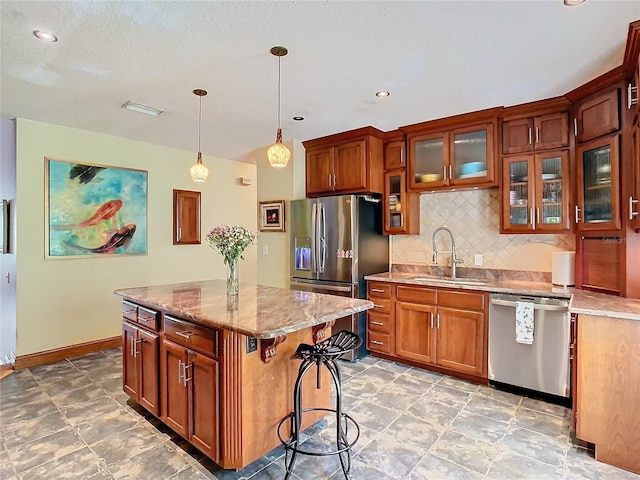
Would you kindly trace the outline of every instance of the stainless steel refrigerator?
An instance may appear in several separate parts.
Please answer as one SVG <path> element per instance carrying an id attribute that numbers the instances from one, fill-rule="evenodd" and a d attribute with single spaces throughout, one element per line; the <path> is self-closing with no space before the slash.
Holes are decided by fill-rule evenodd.
<path id="1" fill-rule="evenodd" d="M 382 204 L 380 199 L 362 195 L 344 195 L 291 201 L 290 209 L 290 249 L 290 289 L 366 299 L 366 286 L 365 275 L 389 271 L 389 242 L 387 236 L 382 235 Z M 366 312 L 338 319 L 332 331 L 349 330 L 359 334 L 363 340 L 363 346 L 348 359 L 353 360 L 366 355 Z"/>

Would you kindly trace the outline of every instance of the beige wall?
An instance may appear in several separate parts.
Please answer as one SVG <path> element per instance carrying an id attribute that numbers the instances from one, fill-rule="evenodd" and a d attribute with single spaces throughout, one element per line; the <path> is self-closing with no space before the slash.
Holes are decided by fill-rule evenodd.
<path id="1" fill-rule="evenodd" d="M 421 234 L 417 236 L 392 236 L 392 264 L 430 264 L 432 260 L 432 234 L 438 227 L 445 226 L 452 230 L 456 243 L 458 257 L 464 260 L 463 266 L 474 267 L 475 254 L 483 254 L 483 268 L 551 272 L 551 255 L 552 251 L 575 250 L 575 236 L 571 234 L 554 235 L 550 234 L 536 234 L 500 235 L 500 198 L 498 189 L 422 194 L 420 200 L 421 224 Z M 439 233 L 437 239 L 437 249 L 450 250 L 450 242 L 446 233 Z M 450 265 L 450 254 L 442 254 L 439 259 L 439 265 Z"/>
<path id="2" fill-rule="evenodd" d="M 17 356 L 119 335 L 121 331 L 120 298 L 111 293 L 117 288 L 215 278 L 224 278 L 225 268 L 221 257 L 206 244 L 172 246 L 172 188 L 202 191 L 202 236 L 213 226 L 221 224 L 241 225 L 252 229 L 256 229 L 256 186 L 241 186 L 240 177 L 256 178 L 256 166 L 208 156 L 202 159 L 211 171 L 207 183 L 197 184 L 191 181 L 187 170 L 195 160 L 195 153 L 64 127 L 18 119 L 17 126 L 17 308 Z M 69 160 L 148 170 L 148 255 L 116 257 L 44 260 L 45 195 L 44 156 Z M 256 249 L 254 245 L 245 252 L 240 271 L 240 282 L 257 283 Z"/>
<path id="3" fill-rule="evenodd" d="M 259 232 L 258 247 L 258 284 L 284 288 L 289 288 L 289 235 L 290 231 L 289 212 L 289 200 L 305 198 L 305 151 L 303 145 L 299 141 L 285 142 L 292 152 L 292 157 L 285 168 L 272 168 L 268 162 L 266 154 L 266 148 L 256 149 L 256 155 L 258 182 L 257 189 L 258 201 L 286 200 L 286 209 L 285 215 L 286 232 Z"/>

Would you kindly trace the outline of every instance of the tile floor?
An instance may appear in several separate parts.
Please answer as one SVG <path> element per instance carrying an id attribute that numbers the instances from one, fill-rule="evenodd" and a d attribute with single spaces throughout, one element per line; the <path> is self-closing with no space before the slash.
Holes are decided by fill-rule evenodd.
<path id="1" fill-rule="evenodd" d="M 352 480 L 523 479 L 553 480 L 640 479 L 637 475 L 595 461 L 584 451 L 569 442 L 569 411 L 565 408 L 371 357 L 354 364 L 343 363 L 344 401 L 361 426 L 361 436 L 354 448 Z M 240 472 L 222 470 L 189 446 L 127 397 L 121 390 L 121 350 L 113 349 L 52 364 L 19 371 L 0 381 L 0 478 L 4 480 L 71 479 L 199 480 L 284 479 L 283 449 L 279 447 Z M 294 480 L 331 480 L 343 478 L 337 457 L 299 457 L 294 472 Z M 323 420 L 306 431 L 308 444 L 313 445 L 332 438 L 330 421 Z"/>

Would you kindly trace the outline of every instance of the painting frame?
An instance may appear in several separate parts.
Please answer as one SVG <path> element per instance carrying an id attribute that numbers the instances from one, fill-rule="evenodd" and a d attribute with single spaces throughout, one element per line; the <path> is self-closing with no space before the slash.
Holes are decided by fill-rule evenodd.
<path id="1" fill-rule="evenodd" d="M 138 169 L 44 156 L 44 163 L 45 259 L 67 259 L 148 255 L 148 195 L 148 171 Z"/>
<path id="2" fill-rule="evenodd" d="M 285 200 L 275 200 L 273 201 L 263 201 L 259 202 L 259 223 L 261 232 L 286 232 L 285 213 Z"/>

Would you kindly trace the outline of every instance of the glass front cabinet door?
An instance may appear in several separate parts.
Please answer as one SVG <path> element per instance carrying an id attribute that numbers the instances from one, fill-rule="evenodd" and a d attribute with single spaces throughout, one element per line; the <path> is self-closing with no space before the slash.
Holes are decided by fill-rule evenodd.
<path id="1" fill-rule="evenodd" d="M 567 150 L 538 154 L 529 154 L 503 158 L 503 168 L 502 231 L 510 233 L 525 232 L 547 232 L 571 229 L 569 214 L 570 185 L 569 180 L 569 155 Z"/>
<path id="2" fill-rule="evenodd" d="M 409 184 L 412 189 L 427 189 L 445 186 L 447 184 L 449 149 L 449 134 L 446 132 L 442 133 L 419 135 L 409 138 L 409 149 L 410 161 L 408 173 L 409 177 Z"/>
<path id="3" fill-rule="evenodd" d="M 396 170 L 385 173 L 384 225 L 384 234 L 419 234 L 419 194 L 407 193 L 406 184 L 406 170 Z"/>
<path id="4" fill-rule="evenodd" d="M 617 229 L 621 228 L 619 170 L 619 137 L 617 135 L 591 141 L 581 145 L 577 150 L 577 185 L 578 191 L 575 218 L 578 230 L 606 230 Z"/>

